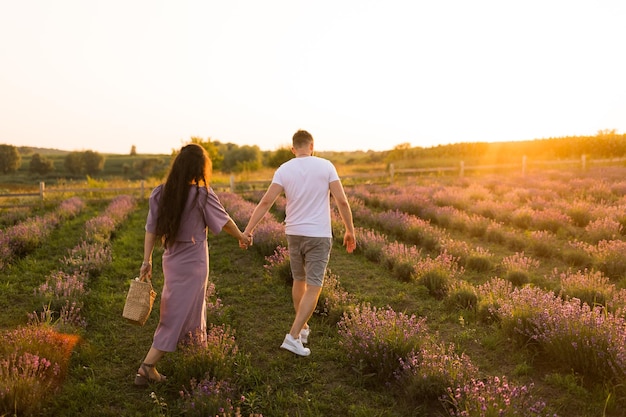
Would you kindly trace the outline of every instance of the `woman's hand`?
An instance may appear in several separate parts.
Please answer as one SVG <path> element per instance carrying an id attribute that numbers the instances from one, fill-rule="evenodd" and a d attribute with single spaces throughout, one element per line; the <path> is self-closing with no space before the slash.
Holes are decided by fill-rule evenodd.
<path id="1" fill-rule="evenodd" d="M 241 238 L 239 240 L 239 244 L 240 248 L 245 249 L 246 249 L 253 244 L 253 239 L 252 234 L 242 234 Z"/>
<path id="2" fill-rule="evenodd" d="M 152 264 L 148 262 L 143 262 L 140 268 L 140 270 L 139 277 L 141 281 L 150 280 L 151 280 L 152 276 Z"/>

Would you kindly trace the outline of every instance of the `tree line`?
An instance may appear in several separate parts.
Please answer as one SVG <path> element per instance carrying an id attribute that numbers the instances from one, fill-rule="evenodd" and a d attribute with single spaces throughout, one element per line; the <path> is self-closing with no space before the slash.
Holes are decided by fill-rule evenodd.
<path id="1" fill-rule="evenodd" d="M 67 172 L 74 175 L 85 174 L 90 175 L 94 175 L 102 171 L 104 164 L 104 156 L 94 151 L 89 150 L 80 152 L 70 152 L 65 156 L 64 165 Z M 0 172 L 3 174 L 10 174 L 16 172 L 22 165 L 22 156 L 17 147 L 12 145 L 0 144 Z M 31 154 L 28 171 L 34 174 L 44 175 L 55 171 L 54 160 L 37 152 Z"/>
<path id="2" fill-rule="evenodd" d="M 6 144 L 0 144 L 0 174 L 12 174 L 23 168 L 23 164 L 28 163 L 28 174 L 41 176 L 50 175 L 76 177 L 87 175 L 92 177 L 104 173 L 107 156 L 92 150 L 68 152 L 65 156 L 45 154 L 26 148 L 19 148 L 15 146 Z M 281 148 L 275 151 L 263 151 L 257 146 L 244 146 L 196 137 L 191 137 L 188 143 L 197 143 L 204 147 L 210 156 L 213 164 L 213 169 L 226 173 L 237 173 L 247 171 L 256 171 L 264 167 L 275 168 L 292 157 L 290 148 Z M 115 172 L 124 176 L 132 175 L 138 178 L 145 178 L 164 173 L 178 150 L 173 150 L 171 155 L 138 155 L 136 149 L 136 145 L 132 145 L 129 155 L 132 159 L 126 158 Z M 109 156 L 109 160 L 119 159 L 119 156 Z M 58 162 L 62 156 L 62 165 Z"/>
<path id="3" fill-rule="evenodd" d="M 412 147 L 407 143 L 400 144 L 390 151 L 386 158 L 388 162 L 407 160 L 436 159 L 479 160 L 487 160 L 494 163 L 505 163 L 518 162 L 523 155 L 535 160 L 577 159 L 584 155 L 593 158 L 601 158 L 622 157 L 626 156 L 626 134 L 619 134 L 614 130 L 601 130 L 594 136 L 573 136 L 513 142 L 501 142 L 489 143 L 485 142 L 459 143 L 424 148 L 420 147 Z"/>
<path id="4" fill-rule="evenodd" d="M 499 142 L 493 143 L 481 142 L 440 145 L 427 148 L 413 147 L 408 143 L 401 144 L 388 151 L 376 152 L 374 156 L 368 151 L 367 160 L 385 161 L 389 163 L 400 161 L 414 161 L 444 159 L 488 161 L 492 163 L 504 163 L 517 162 L 522 155 L 535 159 L 575 159 L 584 154 L 592 158 L 626 157 L 626 134 L 619 134 L 614 130 L 601 130 L 594 136 L 574 136 L 514 142 Z M 252 172 L 265 167 L 276 168 L 294 156 L 289 147 L 283 147 L 273 151 L 263 151 L 256 145 L 246 145 L 242 146 L 209 138 L 191 137 L 188 143 L 198 143 L 206 149 L 211 158 L 214 170 L 229 173 Z M 32 175 L 48 175 L 56 172 L 58 177 L 68 176 L 75 177 L 87 175 L 94 176 L 101 174 L 105 167 L 105 156 L 94 150 L 68 152 L 65 156 L 62 165 L 63 173 L 56 167 L 53 158 L 39 152 L 29 153 L 28 172 Z M 145 178 L 163 174 L 168 168 L 171 158 L 178 150 L 173 150 L 171 155 L 158 156 L 150 155 L 138 155 L 134 144 L 129 154 L 133 159 L 123 161 L 116 172 L 120 176 L 133 176 L 137 178 Z M 12 174 L 22 167 L 23 157 L 19 149 L 12 145 L 0 144 L 0 174 Z"/>

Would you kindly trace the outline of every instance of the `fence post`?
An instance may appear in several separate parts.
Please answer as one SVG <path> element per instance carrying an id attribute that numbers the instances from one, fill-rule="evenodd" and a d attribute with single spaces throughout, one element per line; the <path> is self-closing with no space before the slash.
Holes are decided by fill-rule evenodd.
<path id="1" fill-rule="evenodd" d="M 143 201 L 145 194 L 144 192 L 145 188 L 145 180 L 141 180 L 140 187 L 141 188 L 140 193 L 141 198 Z"/>
<path id="2" fill-rule="evenodd" d="M 395 164 L 391 163 L 389 168 L 390 174 L 390 185 L 393 184 L 394 178 L 394 165 Z"/>
<path id="3" fill-rule="evenodd" d="M 230 192 L 233 193 L 235 192 L 235 183 L 234 174 L 231 174 L 230 177 Z"/>
<path id="4" fill-rule="evenodd" d="M 586 154 L 582 154 L 581 159 L 582 165 L 582 169 L 583 171 L 586 170 Z"/>
<path id="5" fill-rule="evenodd" d="M 44 199 L 45 189 L 45 184 L 43 181 L 39 183 L 39 190 L 40 198 L 43 203 Z"/>
<path id="6" fill-rule="evenodd" d="M 461 178 L 464 177 L 464 161 L 460 161 L 460 176 Z"/>
<path id="7" fill-rule="evenodd" d="M 522 176 L 525 176 L 527 167 L 527 156 L 525 155 L 523 155 L 522 160 Z"/>

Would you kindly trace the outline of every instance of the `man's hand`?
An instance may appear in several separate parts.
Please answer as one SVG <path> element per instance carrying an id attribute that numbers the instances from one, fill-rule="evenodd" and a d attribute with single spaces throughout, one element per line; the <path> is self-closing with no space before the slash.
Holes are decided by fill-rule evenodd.
<path id="1" fill-rule="evenodd" d="M 356 239 L 353 233 L 346 231 L 344 235 L 343 246 L 345 246 L 348 253 L 352 253 L 356 248 Z"/>
<path id="2" fill-rule="evenodd" d="M 242 239 L 239 240 L 239 244 L 240 248 L 245 249 L 246 249 L 253 244 L 253 238 L 252 234 L 244 234 Z"/>

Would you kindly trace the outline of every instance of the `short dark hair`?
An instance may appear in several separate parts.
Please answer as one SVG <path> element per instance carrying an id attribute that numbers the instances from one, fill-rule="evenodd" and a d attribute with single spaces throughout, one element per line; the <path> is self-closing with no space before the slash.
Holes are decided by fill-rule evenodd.
<path id="1" fill-rule="evenodd" d="M 298 130 L 293 136 L 292 140 L 292 144 L 294 148 L 300 148 L 303 146 L 313 142 L 313 137 L 308 131 L 304 130 Z"/>

